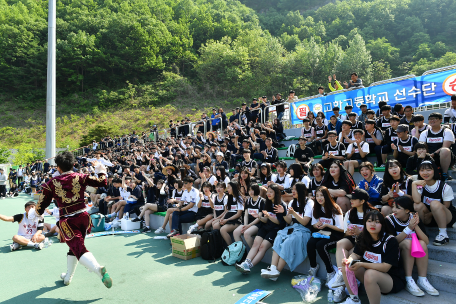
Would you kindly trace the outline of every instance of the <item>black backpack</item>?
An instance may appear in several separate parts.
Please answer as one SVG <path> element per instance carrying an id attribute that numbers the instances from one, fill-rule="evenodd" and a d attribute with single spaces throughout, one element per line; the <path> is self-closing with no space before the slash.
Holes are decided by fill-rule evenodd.
<path id="1" fill-rule="evenodd" d="M 200 252 L 202 259 L 212 261 L 214 262 L 221 257 L 224 249 L 224 242 L 219 230 L 215 229 L 215 230 L 208 232 L 204 232 L 201 238 L 200 245 Z"/>

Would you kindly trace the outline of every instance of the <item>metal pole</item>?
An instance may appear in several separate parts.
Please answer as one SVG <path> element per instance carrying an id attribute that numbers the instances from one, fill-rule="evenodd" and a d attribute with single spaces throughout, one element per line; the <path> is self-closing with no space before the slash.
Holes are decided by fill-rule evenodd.
<path id="1" fill-rule="evenodd" d="M 47 87 L 46 110 L 46 157 L 49 161 L 50 164 L 54 164 L 54 160 L 56 148 L 56 126 L 55 128 L 56 120 L 56 0 L 49 0 L 48 23 L 48 51 L 47 74 Z"/>

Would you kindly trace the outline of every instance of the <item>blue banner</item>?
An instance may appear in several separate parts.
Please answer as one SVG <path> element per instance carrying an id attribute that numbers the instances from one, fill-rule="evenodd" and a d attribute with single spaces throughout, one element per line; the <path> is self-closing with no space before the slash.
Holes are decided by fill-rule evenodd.
<path id="1" fill-rule="evenodd" d="M 240 299 L 240 300 L 235 303 L 236 304 L 253 304 L 258 302 L 262 300 L 271 294 L 271 292 L 258 289 L 256 289 Z"/>
<path id="2" fill-rule="evenodd" d="M 378 102 L 385 101 L 392 106 L 400 102 L 404 107 L 410 104 L 413 108 L 431 105 L 450 101 L 450 96 L 456 93 L 456 70 L 452 70 L 441 72 L 429 75 L 421 76 L 395 82 L 343 92 L 306 100 L 298 101 L 291 104 L 292 124 L 300 124 L 311 110 L 315 115 L 320 111 L 324 112 L 327 120 L 334 114 L 332 109 L 336 106 L 340 108 L 340 113 L 345 114 L 344 107 L 348 105 L 353 105 L 353 112 L 360 113 L 361 111 L 359 107 L 364 104 L 370 109 L 378 110 Z"/>

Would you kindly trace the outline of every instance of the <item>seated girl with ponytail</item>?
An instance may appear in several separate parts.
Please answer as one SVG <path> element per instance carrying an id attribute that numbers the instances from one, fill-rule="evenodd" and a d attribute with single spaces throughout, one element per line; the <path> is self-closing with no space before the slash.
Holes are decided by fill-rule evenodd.
<path id="1" fill-rule="evenodd" d="M 197 204 L 198 208 L 198 213 L 197 211 L 196 218 L 197 222 L 189 227 L 188 234 L 191 234 L 193 231 L 203 229 L 206 223 L 213 218 L 213 203 L 211 198 L 212 194 L 211 192 L 213 187 L 210 183 L 206 181 L 202 185 L 201 190 L 199 194 L 200 198 Z"/>
<path id="2" fill-rule="evenodd" d="M 271 184 L 268 188 L 267 193 L 267 197 L 264 208 L 260 214 L 260 220 L 263 224 L 259 230 L 252 246 L 245 261 L 240 264 L 235 264 L 236 270 L 244 274 L 250 273 L 250 269 L 261 261 L 268 249 L 271 248 L 279 230 L 283 229 L 286 225 L 284 218 L 286 215 L 286 206 L 281 199 L 281 190 L 277 184 Z"/>
<path id="3" fill-rule="evenodd" d="M 311 224 L 317 233 L 313 233 L 307 244 L 307 254 L 309 258 L 310 266 L 308 274 L 312 276 L 316 276 L 320 266 L 317 263 L 317 253 L 323 261 L 326 267 L 327 276 L 326 281 L 326 286 L 336 273 L 333 268 L 333 265 L 328 251 L 336 247 L 336 243 L 343 237 L 343 214 L 341 209 L 332 198 L 329 191 L 325 186 L 320 186 L 316 192 L 316 202 L 313 207 Z M 335 164 L 333 163 L 331 167 Z"/>
<path id="4" fill-rule="evenodd" d="M 380 190 L 381 200 L 382 208 L 381 206 L 381 211 L 384 216 L 386 216 L 392 213 L 392 204 L 395 197 L 402 196 L 411 196 L 412 192 L 411 190 L 412 180 L 403 170 L 402 166 L 399 161 L 394 159 L 386 162 L 385 171 L 382 185 Z"/>
<path id="5" fill-rule="evenodd" d="M 331 196 L 340 207 L 345 214 L 350 208 L 350 202 L 346 195 L 351 193 L 356 186 L 353 178 L 339 160 L 334 160 L 329 169 L 325 174 L 323 180 L 323 184 L 328 190 Z"/>
<path id="6" fill-rule="evenodd" d="M 402 196 L 394 199 L 393 206 L 393 213 L 386 217 L 386 221 L 387 231 L 394 236 L 396 236 L 401 251 L 401 255 L 405 272 L 406 284 L 406 290 L 415 296 L 425 296 L 424 289 L 429 295 L 438 296 L 439 292 L 430 284 L 426 277 L 428 264 L 428 249 L 429 239 L 425 232 L 425 227 L 420 220 L 418 213 L 414 213 L 414 202 L 410 197 Z M 411 255 L 412 244 L 411 233 L 415 233 L 426 255 L 421 258 L 416 258 Z M 417 266 L 418 280 L 416 284 L 412 277 L 412 273 L 414 264 Z"/>
<path id="7" fill-rule="evenodd" d="M 225 183 L 218 183 L 216 186 L 216 190 L 217 194 L 213 195 L 211 199 L 212 200 L 213 208 L 213 218 L 205 223 L 205 230 L 210 230 L 211 228 L 218 229 L 220 228 L 219 222 L 224 216 L 226 212 L 227 199 L 227 195 L 225 194 L 225 190 L 226 188 Z"/>
<path id="8" fill-rule="evenodd" d="M 264 204 L 265 200 L 260 196 L 260 185 L 252 183 L 249 188 L 249 197 L 246 197 L 244 212 L 244 224 L 237 227 L 233 233 L 234 241 L 242 241 L 241 235 L 244 235 L 244 238 L 250 248 L 252 248 L 254 240 L 253 236 L 257 234 L 258 231 L 262 224 L 259 218 L 259 214 L 261 213 L 264 208 Z"/>
<path id="9" fill-rule="evenodd" d="M 384 217 L 381 212 L 375 210 L 369 212 L 365 215 L 363 231 L 358 237 L 352 254 L 347 258 L 342 260 L 342 271 L 344 275 L 345 284 L 351 296 L 343 303 L 348 304 L 357 304 L 361 303 L 359 297 L 353 293 L 348 282 L 346 273 L 345 266 L 349 264 L 349 270 L 353 271 L 357 279 L 361 281 L 364 285 L 370 304 L 380 304 L 382 294 L 396 293 L 402 290 L 405 285 L 405 279 L 400 270 L 399 263 L 400 251 L 397 239 L 386 232 L 386 222 Z"/>
<path id="10" fill-rule="evenodd" d="M 414 209 L 419 215 L 420 220 L 427 226 L 439 228 L 439 233 L 433 243 L 436 246 L 445 245 L 449 243 L 449 238 L 447 232 L 447 227 L 452 227 L 456 220 L 456 209 L 452 203 L 454 196 L 452 188 L 447 184 L 440 180 L 440 175 L 437 167 L 435 163 L 431 161 L 423 161 L 418 168 L 418 181 L 414 181 L 412 185 L 412 194 L 414 202 Z"/>
<path id="11" fill-rule="evenodd" d="M 226 211 L 224 215 L 222 215 L 218 223 L 213 224 L 213 229 L 219 229 L 222 236 L 228 246 L 233 242 L 229 233 L 233 232 L 241 223 L 241 218 L 244 208 L 244 201 L 241 195 L 239 188 L 239 184 L 236 182 L 230 182 L 226 188 L 227 192 L 227 198 L 225 208 Z"/>
<path id="12" fill-rule="evenodd" d="M 314 203 L 307 195 L 307 186 L 302 182 L 297 182 L 292 188 L 293 199 L 288 206 L 288 213 L 284 218 L 287 223 L 292 225 L 285 228 L 279 231 L 273 245 L 273 254 L 270 268 L 261 270 L 261 277 L 270 279 L 274 281 L 279 277 L 280 273 L 287 263 L 291 271 L 294 271 L 298 265 L 302 263 L 306 258 L 306 245 L 311 236 L 311 220 Z M 283 207 L 279 206 L 279 209 Z"/>
<path id="13" fill-rule="evenodd" d="M 342 272 L 342 260 L 344 257 L 344 251 L 346 256 L 350 255 L 353 251 L 356 241 L 356 237 L 363 231 L 364 223 L 364 218 L 367 213 L 373 210 L 377 210 L 368 202 L 370 199 L 368 192 L 362 189 L 355 189 L 351 195 L 347 195 L 350 199 L 352 209 L 345 214 L 344 223 L 344 227 L 345 237 L 338 241 L 337 244 L 336 258 L 338 269 L 336 277 L 332 283 L 331 288 L 337 288 L 335 292 L 335 301 L 340 302 L 345 297 L 345 284 Z"/>

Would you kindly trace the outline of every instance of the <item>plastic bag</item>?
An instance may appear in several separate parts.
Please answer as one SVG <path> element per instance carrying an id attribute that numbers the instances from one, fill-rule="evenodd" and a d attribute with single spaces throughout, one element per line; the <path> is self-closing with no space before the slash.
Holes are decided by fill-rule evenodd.
<path id="1" fill-rule="evenodd" d="M 316 301 L 318 293 L 321 289 L 321 282 L 318 278 L 311 276 L 300 275 L 293 277 L 291 282 L 294 289 L 299 292 L 304 303 L 312 303 Z"/>

